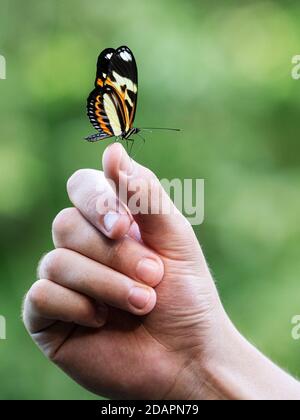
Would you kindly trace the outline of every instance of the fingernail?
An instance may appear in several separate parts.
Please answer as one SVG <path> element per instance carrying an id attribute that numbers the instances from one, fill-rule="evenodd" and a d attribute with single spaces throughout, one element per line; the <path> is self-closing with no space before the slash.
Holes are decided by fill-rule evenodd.
<path id="1" fill-rule="evenodd" d="M 101 326 L 105 325 L 107 321 L 108 309 L 105 305 L 98 305 L 96 311 L 96 319 L 98 323 L 99 326 Z"/>
<path id="2" fill-rule="evenodd" d="M 132 160 L 128 155 L 124 148 L 122 148 L 122 154 L 119 167 L 120 171 L 126 172 L 128 176 L 129 175 L 132 174 L 133 170 L 133 165 Z"/>
<path id="3" fill-rule="evenodd" d="M 114 226 L 117 222 L 119 220 L 120 216 L 118 213 L 110 211 L 106 214 L 105 215 L 103 220 L 104 226 L 105 228 L 108 232 L 112 230 Z"/>
<path id="4" fill-rule="evenodd" d="M 140 261 L 139 262 L 136 268 L 136 273 L 138 278 L 142 281 L 149 284 L 157 283 L 161 279 L 162 275 L 162 271 L 160 266 L 159 265 L 155 260 L 149 258 L 145 258 Z"/>
<path id="5" fill-rule="evenodd" d="M 150 297 L 150 291 L 145 288 L 138 287 L 134 287 L 131 291 L 129 297 L 128 296 L 129 303 L 138 309 L 142 309 L 146 306 L 149 301 Z"/>

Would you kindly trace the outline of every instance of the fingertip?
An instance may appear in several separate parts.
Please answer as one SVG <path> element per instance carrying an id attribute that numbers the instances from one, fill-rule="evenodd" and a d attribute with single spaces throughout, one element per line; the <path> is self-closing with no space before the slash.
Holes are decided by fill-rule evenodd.
<path id="1" fill-rule="evenodd" d="M 157 295 L 154 289 L 153 288 L 149 288 L 150 293 L 150 297 L 148 302 L 144 308 L 141 310 L 143 311 L 142 314 L 145 315 L 149 314 L 154 308 L 156 304 L 157 300 Z"/>
<path id="2" fill-rule="evenodd" d="M 128 234 L 130 237 L 138 242 L 142 242 L 141 233 L 138 224 L 135 222 L 133 222 L 130 227 Z"/>
<path id="3" fill-rule="evenodd" d="M 162 261 L 158 258 L 148 258 L 148 257 L 140 260 L 136 268 L 136 274 L 138 279 L 152 287 L 156 287 L 162 281 L 164 274 L 164 267 Z"/>
<path id="4" fill-rule="evenodd" d="M 112 179 L 116 179 L 118 175 L 123 153 L 127 153 L 121 144 L 116 142 L 110 145 L 105 149 L 102 160 L 103 168 L 106 178 Z"/>
<path id="5" fill-rule="evenodd" d="M 108 308 L 107 306 L 103 304 L 99 304 L 96 309 L 95 324 L 96 324 L 95 326 L 99 328 L 104 326 L 107 322 L 108 316 Z"/>
<path id="6" fill-rule="evenodd" d="M 134 172 L 135 168 L 135 164 L 134 160 L 130 157 L 124 147 L 119 143 L 115 143 L 108 147 L 105 151 L 103 157 L 103 168 L 106 178 L 110 179 L 114 181 L 119 179 L 120 172 L 124 173 L 127 176 L 131 176 Z"/>
<path id="7" fill-rule="evenodd" d="M 107 237 L 114 240 L 120 239 L 126 235 L 129 231 L 131 226 L 132 221 L 128 214 L 122 214 L 114 212 L 108 212 L 103 218 L 103 225 L 105 232 L 104 232 Z"/>
<path id="8" fill-rule="evenodd" d="M 128 300 L 131 308 L 131 312 L 137 315 L 141 316 L 149 314 L 154 308 L 156 304 L 157 298 L 156 292 L 153 288 L 147 287 L 133 287 L 129 295 Z"/>

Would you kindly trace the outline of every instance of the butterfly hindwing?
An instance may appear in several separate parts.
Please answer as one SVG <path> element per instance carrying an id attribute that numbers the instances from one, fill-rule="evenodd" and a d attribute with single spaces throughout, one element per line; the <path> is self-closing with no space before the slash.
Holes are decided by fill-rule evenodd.
<path id="1" fill-rule="evenodd" d="M 109 120 L 105 111 L 103 107 L 103 88 L 99 89 L 100 88 L 95 88 L 91 93 L 88 98 L 87 103 L 87 114 L 94 128 L 104 135 L 107 135 L 104 137 L 110 137 L 114 135 Z"/>

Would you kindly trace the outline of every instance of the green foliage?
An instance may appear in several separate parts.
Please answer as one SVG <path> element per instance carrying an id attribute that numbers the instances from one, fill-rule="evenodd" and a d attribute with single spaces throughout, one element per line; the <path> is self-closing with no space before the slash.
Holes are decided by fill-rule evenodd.
<path id="1" fill-rule="evenodd" d="M 182 126 L 183 133 L 151 133 L 138 158 L 163 178 L 206 178 L 206 222 L 196 230 L 213 271 L 226 308 L 241 331 L 277 362 L 296 375 L 300 374 L 299 345 L 291 340 L 291 317 L 300 312 L 299 293 L 300 188 L 299 143 L 300 83 L 291 78 L 291 57 L 300 53 L 299 1 L 210 2 L 190 0 L 69 1 L 0 0 L 0 52 L 7 60 L 7 80 L 0 80 L 0 170 L 1 276 L 0 313 L 7 318 L 7 341 L 0 341 L 0 398 L 93 398 L 46 360 L 25 333 L 19 316 L 22 297 L 36 277 L 36 265 L 41 255 L 51 248 L 51 221 L 60 209 L 69 205 L 65 189 L 66 179 L 78 168 L 87 167 L 100 168 L 102 151 L 108 143 L 88 144 L 81 139 L 93 131 L 85 115 L 85 99 L 93 84 L 96 58 L 102 48 L 127 44 L 135 53 L 139 69 L 140 90 L 136 124 L 142 126 Z"/>

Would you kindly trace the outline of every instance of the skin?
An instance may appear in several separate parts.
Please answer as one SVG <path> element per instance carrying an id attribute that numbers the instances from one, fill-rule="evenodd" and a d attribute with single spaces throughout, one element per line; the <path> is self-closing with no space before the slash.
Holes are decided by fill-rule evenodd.
<path id="1" fill-rule="evenodd" d="M 74 207 L 60 211 L 53 223 L 53 240 L 55 249 L 41 259 L 38 271 L 39 280 L 35 282 L 25 297 L 23 315 L 25 325 L 32 338 L 50 360 L 56 364 L 81 385 L 99 395 L 118 399 L 300 399 L 300 384 L 273 364 L 246 341 L 235 329 L 224 310 L 200 246 L 190 224 L 173 206 L 156 177 L 151 171 L 130 159 L 121 145 L 116 143 L 107 148 L 103 157 L 103 172 L 87 169 L 77 171 L 68 181 L 67 190 Z M 134 184 L 138 180 L 144 181 L 139 194 L 141 199 L 148 197 L 150 191 L 156 191 L 160 199 L 159 214 L 131 214 L 131 198 Z M 111 198 L 113 203 L 117 203 L 118 211 L 114 207 L 106 217 L 99 214 L 99 198 L 104 195 Z M 163 214 L 163 205 L 172 205 L 172 214 Z M 121 189 L 115 193 L 110 186 L 113 180 Z"/>

